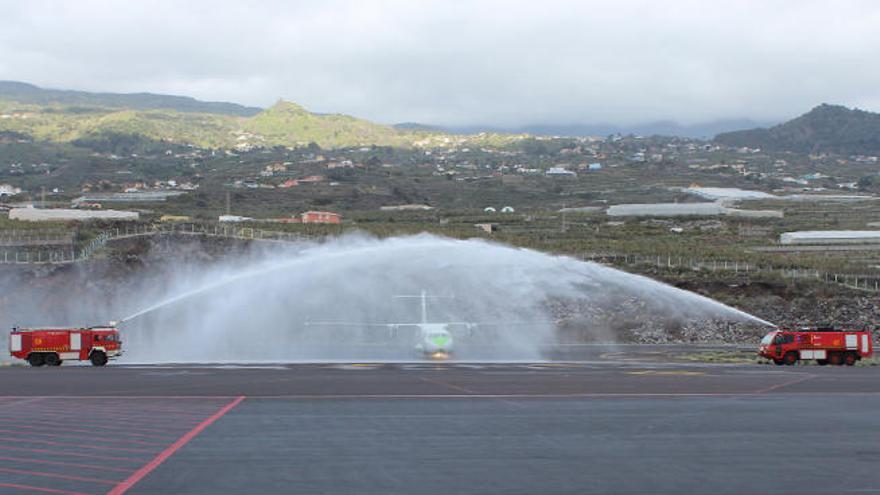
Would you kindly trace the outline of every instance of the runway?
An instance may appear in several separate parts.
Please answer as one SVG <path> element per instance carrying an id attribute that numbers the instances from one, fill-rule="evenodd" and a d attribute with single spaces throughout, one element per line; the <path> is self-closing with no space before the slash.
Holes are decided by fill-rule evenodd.
<path id="1" fill-rule="evenodd" d="M 880 492 L 880 429 L 876 418 L 880 405 L 880 367 L 790 367 L 637 362 L 581 363 L 363 363 L 310 364 L 125 366 L 40 368 L 0 367 L 0 494 L 43 493 L 79 494 L 336 493 L 476 494 L 489 493 L 863 493 Z"/>

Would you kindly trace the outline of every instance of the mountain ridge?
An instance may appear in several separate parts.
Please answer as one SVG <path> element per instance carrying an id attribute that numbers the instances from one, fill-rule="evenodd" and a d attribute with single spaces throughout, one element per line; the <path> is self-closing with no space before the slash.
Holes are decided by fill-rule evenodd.
<path id="1" fill-rule="evenodd" d="M 803 115 L 769 128 L 759 128 L 719 134 L 715 138 L 716 142 L 731 146 L 758 148 L 769 151 L 788 151 L 804 153 L 827 153 L 880 155 L 880 114 L 833 104 L 823 103 Z"/>
<path id="2" fill-rule="evenodd" d="M 134 93 L 114 93 L 51 89 L 43 88 L 26 82 L 0 80 L 0 99 L 13 100 L 23 104 L 46 105 L 55 104 L 73 106 L 92 106 L 110 108 L 125 108 L 139 110 L 149 110 L 164 109 L 190 113 L 212 113 L 246 117 L 255 115 L 260 112 L 261 108 L 245 106 L 228 102 L 204 101 L 186 96 L 167 95 L 144 92 Z"/>
<path id="3" fill-rule="evenodd" d="M 604 123 L 590 124 L 533 124 L 515 127 L 481 126 L 427 126 L 448 132 L 456 133 L 473 134 L 481 132 L 498 132 L 516 134 L 526 133 L 537 136 L 553 136 L 576 137 L 620 135 L 633 135 L 650 136 L 654 135 L 671 136 L 700 139 L 710 139 L 719 133 L 756 127 L 769 124 L 748 119 L 724 119 L 719 120 L 687 125 L 670 120 L 665 120 L 629 125 L 617 125 Z M 407 126 L 417 126 L 421 124 L 408 123 Z"/>
<path id="4" fill-rule="evenodd" d="M 421 128 L 399 128 L 339 113 L 315 113 L 296 103 L 280 99 L 271 107 L 262 109 L 221 102 L 204 102 L 188 97 L 157 95 L 146 93 L 123 94 L 43 89 L 33 84 L 11 81 L 0 81 L 0 133 L 25 137 L 35 141 L 70 143 L 95 150 L 125 153 L 131 150 L 161 147 L 163 143 L 213 148 L 246 150 L 254 148 L 281 146 L 296 147 L 314 143 L 324 148 L 360 147 L 364 146 L 445 147 L 463 144 L 478 146 L 506 146 L 525 138 L 520 135 L 483 134 L 476 136 L 453 136 L 435 129 Z"/>

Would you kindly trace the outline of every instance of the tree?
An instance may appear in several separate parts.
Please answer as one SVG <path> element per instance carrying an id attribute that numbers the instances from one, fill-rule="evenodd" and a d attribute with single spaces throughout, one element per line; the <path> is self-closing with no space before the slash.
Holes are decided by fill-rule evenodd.
<path id="1" fill-rule="evenodd" d="M 527 139 L 522 142 L 521 146 L 524 152 L 530 155 L 543 155 L 547 153 L 546 145 L 542 142 L 534 139 Z"/>

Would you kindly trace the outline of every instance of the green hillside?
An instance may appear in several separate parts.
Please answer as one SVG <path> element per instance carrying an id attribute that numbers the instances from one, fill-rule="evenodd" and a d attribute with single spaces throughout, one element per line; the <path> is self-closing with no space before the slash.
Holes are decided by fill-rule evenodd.
<path id="1" fill-rule="evenodd" d="M 182 112 L 164 109 L 140 110 L 69 106 L 58 104 L 38 105 L 0 100 L 0 130 L 20 133 L 38 141 L 63 142 L 92 141 L 109 135 L 138 137 L 147 140 L 187 144 L 210 148 L 232 148 L 238 146 L 304 146 L 313 141 L 323 148 L 332 148 L 362 145 L 412 146 L 417 137 L 415 133 L 402 131 L 343 115 L 320 115 L 311 113 L 292 103 L 282 102 L 250 118 L 208 113 Z"/>
<path id="2" fill-rule="evenodd" d="M 162 109 L 183 112 L 207 113 L 240 116 L 252 116 L 260 112 L 261 108 L 249 107 L 227 102 L 205 102 L 190 97 L 142 93 L 123 94 L 111 93 L 96 93 L 81 91 L 46 89 L 27 83 L 12 81 L 0 81 L 0 98 L 27 104 L 42 105 L 57 105 L 147 110 Z"/>
<path id="3" fill-rule="evenodd" d="M 745 146 L 772 151 L 787 151 L 805 153 L 817 153 L 828 152 L 844 154 L 856 154 L 875 155 L 880 154 L 880 114 L 834 105 L 824 104 L 799 117 L 779 125 L 767 129 L 761 128 L 720 134 L 714 139 L 721 143 L 733 146 Z"/>
<path id="4" fill-rule="evenodd" d="M 251 118 L 244 121 L 242 127 L 244 131 L 264 137 L 268 145 L 306 145 L 312 141 L 323 147 L 333 148 L 357 145 L 394 145 L 398 146 L 411 145 L 415 135 L 410 132 L 396 130 L 392 127 L 382 125 L 345 115 L 335 114 L 322 115 L 311 113 L 295 103 L 279 100 L 275 105 Z"/>
<path id="5" fill-rule="evenodd" d="M 71 107 L 55 104 L 44 106 L 5 101 L 0 101 L 0 131 L 11 131 L 26 135 L 37 141 L 62 142 L 72 142 L 109 134 L 129 135 L 149 140 L 164 141 L 208 147 L 225 147 L 233 143 L 236 130 L 240 127 L 241 118 L 217 114 L 184 113 L 171 110 L 139 110 Z"/>
<path id="6" fill-rule="evenodd" d="M 341 114 L 315 114 L 294 103 L 281 100 L 270 108 L 248 116 L 250 109 L 231 104 L 198 101 L 191 98 L 144 94 L 136 95 L 121 95 L 45 90 L 22 83 L 0 82 L 0 132 L 12 132 L 27 136 L 36 141 L 70 143 L 100 150 L 129 153 L 134 150 L 165 143 L 196 146 L 206 148 L 249 149 L 253 147 L 283 146 L 294 147 L 315 143 L 326 149 L 370 145 L 404 147 L 444 147 L 452 145 L 485 146 L 497 147 L 509 145 L 522 139 L 520 135 L 486 133 L 470 136 L 455 136 L 428 129 L 396 128 Z"/>

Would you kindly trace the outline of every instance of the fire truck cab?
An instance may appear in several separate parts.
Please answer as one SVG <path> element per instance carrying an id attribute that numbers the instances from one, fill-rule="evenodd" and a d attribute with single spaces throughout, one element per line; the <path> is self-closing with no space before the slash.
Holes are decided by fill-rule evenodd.
<path id="1" fill-rule="evenodd" d="M 870 331 L 854 331 L 838 330 L 829 327 L 816 329 L 806 328 L 791 330 L 786 329 L 769 332 L 761 341 L 758 354 L 762 357 L 771 360 L 778 365 L 793 365 L 802 360 L 815 360 L 820 365 L 840 365 L 844 364 L 851 366 L 863 358 L 867 358 L 873 355 L 872 335 Z"/>
<path id="2" fill-rule="evenodd" d="M 32 366 L 60 366 L 64 360 L 90 361 L 94 366 L 104 366 L 109 360 L 122 355 L 122 343 L 117 329 L 112 327 L 92 327 L 90 328 L 38 328 L 30 329 L 12 328 L 9 339 L 9 350 L 13 357 L 25 360 Z"/>

